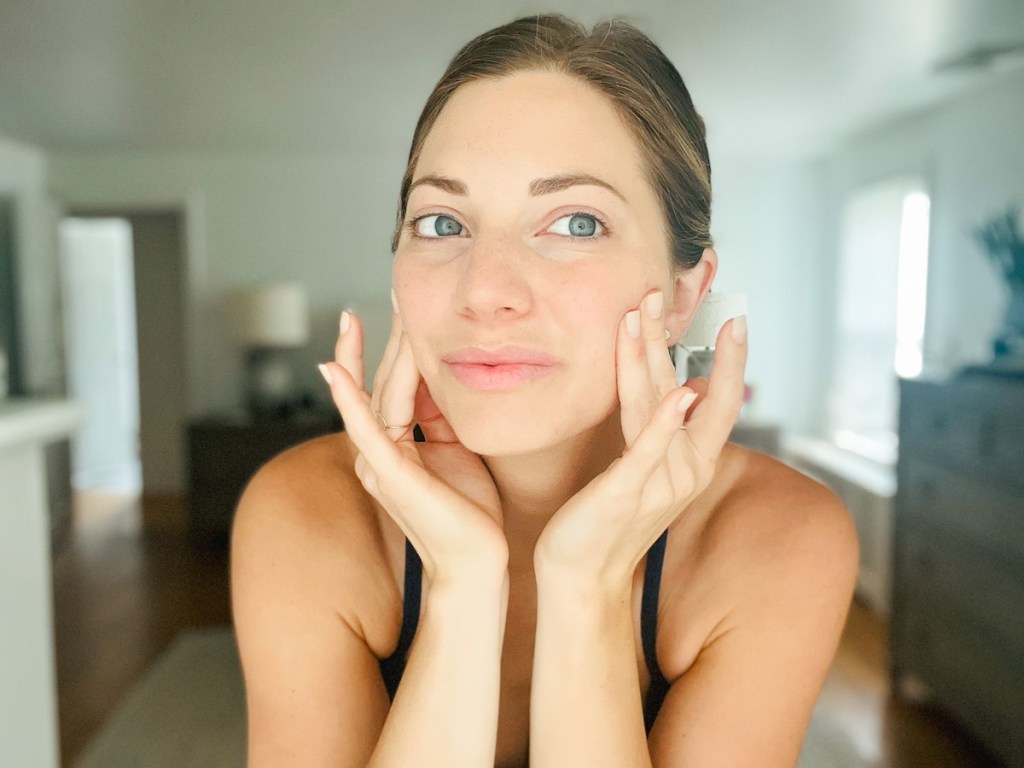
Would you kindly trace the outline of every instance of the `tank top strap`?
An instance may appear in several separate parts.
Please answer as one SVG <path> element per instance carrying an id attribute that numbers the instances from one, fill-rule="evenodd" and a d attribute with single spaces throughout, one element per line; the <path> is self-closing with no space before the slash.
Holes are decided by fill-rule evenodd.
<path id="1" fill-rule="evenodd" d="M 422 561 L 410 540 L 405 538 L 405 549 L 403 615 L 399 640 L 396 649 L 388 658 L 379 660 L 379 667 L 390 699 L 393 700 L 405 668 L 406 657 L 415 635 L 419 619 L 422 585 Z M 415 424 L 413 432 L 415 442 L 425 442 L 425 437 L 419 425 Z"/>
<path id="2" fill-rule="evenodd" d="M 641 614 L 641 632 L 644 655 L 647 667 L 651 677 L 651 682 L 644 704 L 645 727 L 649 733 L 670 685 L 661 670 L 656 657 L 657 617 L 661 577 L 668 534 L 667 528 L 648 551 L 645 569 Z"/>
<path id="3" fill-rule="evenodd" d="M 393 700 L 405 667 L 406 656 L 414 638 L 419 620 L 422 580 L 422 562 L 410 539 L 405 539 L 405 561 L 403 617 L 399 641 L 395 651 L 388 658 L 378 661 L 389 697 Z"/>

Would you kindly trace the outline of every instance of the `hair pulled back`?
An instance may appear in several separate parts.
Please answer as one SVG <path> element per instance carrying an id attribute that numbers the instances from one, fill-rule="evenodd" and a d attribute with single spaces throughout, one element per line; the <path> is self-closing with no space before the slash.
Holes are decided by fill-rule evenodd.
<path id="1" fill-rule="evenodd" d="M 674 263 L 678 269 L 687 270 L 699 263 L 704 248 L 712 246 L 710 230 L 711 183 L 705 126 L 676 68 L 653 41 L 626 21 L 614 20 L 598 23 L 590 32 L 581 24 L 557 13 L 524 17 L 485 32 L 466 44 L 454 57 L 427 100 L 415 128 L 406 170 L 402 179 L 396 228 L 392 240 L 392 253 L 397 247 L 406 210 L 409 190 L 425 139 L 452 94 L 463 84 L 481 79 L 497 78 L 524 71 L 543 70 L 564 73 L 590 84 L 607 97 L 635 138 L 646 166 L 647 179 L 661 202 Z"/>

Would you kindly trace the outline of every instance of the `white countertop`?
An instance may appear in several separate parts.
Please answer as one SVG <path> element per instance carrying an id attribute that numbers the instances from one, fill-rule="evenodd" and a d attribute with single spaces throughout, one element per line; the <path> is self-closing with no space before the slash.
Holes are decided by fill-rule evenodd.
<path id="1" fill-rule="evenodd" d="M 24 397 L 0 398 L 0 449 L 26 444 L 46 443 L 66 436 L 78 429 L 85 420 L 86 412 L 84 406 L 76 401 L 60 398 Z"/>

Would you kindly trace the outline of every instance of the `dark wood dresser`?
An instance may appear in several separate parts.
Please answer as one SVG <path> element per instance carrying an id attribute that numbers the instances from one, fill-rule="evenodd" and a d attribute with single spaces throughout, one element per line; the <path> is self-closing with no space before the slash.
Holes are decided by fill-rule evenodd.
<path id="1" fill-rule="evenodd" d="M 342 430 L 342 420 L 336 410 L 318 410 L 300 413 L 287 418 L 266 418 L 254 419 L 244 414 L 207 416 L 189 422 L 187 429 L 188 471 L 188 513 L 190 537 L 198 541 L 220 541 L 227 538 L 237 503 L 247 482 L 263 464 L 286 449 L 312 438 Z"/>
<path id="2" fill-rule="evenodd" d="M 936 378 L 900 380 L 899 452 L 894 525 L 890 664 L 894 693 L 909 698 L 924 697 L 951 714 L 996 756 L 1011 766 L 1024 766 L 1024 380 L 973 373 Z"/>

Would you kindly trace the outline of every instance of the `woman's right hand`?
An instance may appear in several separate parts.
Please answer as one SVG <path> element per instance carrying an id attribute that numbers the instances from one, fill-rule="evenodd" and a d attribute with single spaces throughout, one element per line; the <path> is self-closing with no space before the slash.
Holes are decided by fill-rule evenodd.
<path id="1" fill-rule="evenodd" d="M 479 456 L 463 446 L 432 399 L 416 365 L 398 312 L 392 314 L 392 328 L 383 357 L 374 379 L 372 395 L 363 390 L 363 330 L 359 319 L 349 312 L 343 320 L 335 351 L 335 361 L 322 366 L 348 434 L 358 451 L 354 468 L 364 488 L 376 499 L 401 528 L 419 554 L 431 584 L 450 578 L 472 578 L 490 569 L 505 570 L 508 560 L 508 548 L 503 529 L 500 501 L 490 473 Z M 414 442 L 413 427 L 418 422 L 427 442 Z"/>

